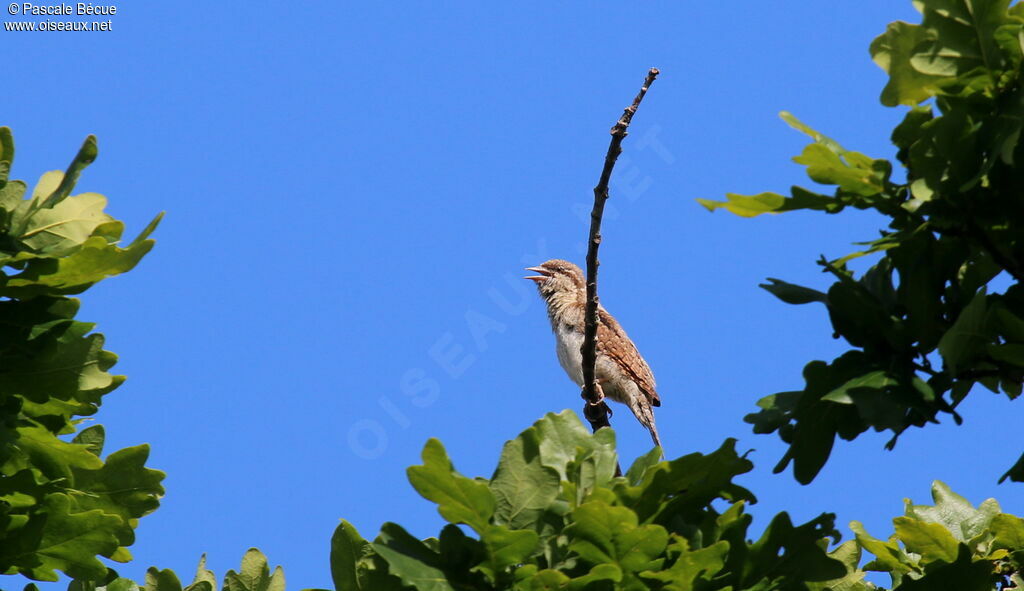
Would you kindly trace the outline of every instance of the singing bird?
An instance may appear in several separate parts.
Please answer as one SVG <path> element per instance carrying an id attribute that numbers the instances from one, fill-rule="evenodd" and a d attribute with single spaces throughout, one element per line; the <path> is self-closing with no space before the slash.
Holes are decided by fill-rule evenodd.
<path id="1" fill-rule="evenodd" d="M 599 305 L 598 310 L 599 320 L 597 334 L 596 376 L 603 395 L 628 406 L 641 424 L 649 430 L 655 445 L 661 447 L 661 443 L 656 427 L 652 407 L 661 406 L 652 372 L 632 341 L 612 315 Z M 573 382 L 582 387 L 583 380 L 581 347 L 584 341 L 586 286 L 584 274 L 578 266 L 565 260 L 554 259 L 526 269 L 536 274 L 525 278 L 535 282 L 541 296 L 546 302 L 548 314 L 556 341 L 556 352 L 560 364 Z"/>

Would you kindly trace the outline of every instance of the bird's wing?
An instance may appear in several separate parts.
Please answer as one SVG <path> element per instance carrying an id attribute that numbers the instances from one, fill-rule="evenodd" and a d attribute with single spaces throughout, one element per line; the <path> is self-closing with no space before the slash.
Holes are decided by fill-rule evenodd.
<path id="1" fill-rule="evenodd" d="M 635 382 L 648 397 L 653 406 L 660 406 L 660 398 L 656 391 L 656 384 L 652 373 L 649 367 L 625 332 L 616 320 L 604 308 L 599 308 L 599 319 L 597 344 L 599 352 L 614 360 Z"/>

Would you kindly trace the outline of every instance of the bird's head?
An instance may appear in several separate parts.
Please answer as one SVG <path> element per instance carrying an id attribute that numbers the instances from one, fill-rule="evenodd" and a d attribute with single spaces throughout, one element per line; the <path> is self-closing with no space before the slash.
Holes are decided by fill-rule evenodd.
<path id="1" fill-rule="evenodd" d="M 557 259 L 547 261 L 536 267 L 530 267 L 526 269 L 537 274 L 524 277 L 535 282 L 542 297 L 549 301 L 555 297 L 563 298 L 570 297 L 577 300 L 585 301 L 586 286 L 584 274 L 579 267 L 568 261 Z"/>

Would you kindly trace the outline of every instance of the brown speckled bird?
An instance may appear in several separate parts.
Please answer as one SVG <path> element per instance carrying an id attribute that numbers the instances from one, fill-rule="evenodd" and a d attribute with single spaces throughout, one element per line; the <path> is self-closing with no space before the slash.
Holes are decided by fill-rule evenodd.
<path id="1" fill-rule="evenodd" d="M 655 445 L 660 447 L 661 443 L 655 424 L 652 407 L 661 406 L 652 372 L 632 341 L 612 315 L 599 304 L 598 315 L 596 374 L 599 386 L 604 396 L 628 406 L 641 424 L 649 430 Z M 556 340 L 556 351 L 559 362 L 570 378 L 582 388 L 583 380 L 581 347 L 584 340 L 586 286 L 584 274 L 579 267 L 568 261 L 554 259 L 526 269 L 537 274 L 526 278 L 534 281 L 546 303 L 548 314 Z"/>

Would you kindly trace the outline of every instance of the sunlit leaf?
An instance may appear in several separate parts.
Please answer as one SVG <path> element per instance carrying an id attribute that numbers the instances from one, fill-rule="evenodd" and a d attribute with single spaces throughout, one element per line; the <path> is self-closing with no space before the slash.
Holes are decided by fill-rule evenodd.
<path id="1" fill-rule="evenodd" d="M 424 497 L 438 504 L 438 510 L 445 519 L 453 523 L 466 523 L 480 534 L 485 531 L 496 507 L 495 499 L 487 483 L 469 479 L 455 472 L 442 444 L 437 439 L 430 439 L 422 451 L 423 465 L 410 467 L 407 472 L 410 483 Z"/>

